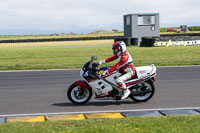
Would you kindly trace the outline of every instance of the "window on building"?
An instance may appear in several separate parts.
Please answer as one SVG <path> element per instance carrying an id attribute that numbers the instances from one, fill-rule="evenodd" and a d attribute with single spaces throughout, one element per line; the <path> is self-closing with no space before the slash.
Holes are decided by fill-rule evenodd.
<path id="1" fill-rule="evenodd" d="M 155 25 L 155 16 L 138 16 L 138 25 Z"/>
<path id="2" fill-rule="evenodd" d="M 131 17 L 130 16 L 126 16 L 126 24 L 127 26 L 130 25 L 131 21 Z"/>
<path id="3" fill-rule="evenodd" d="M 155 21 L 155 16 L 150 16 L 150 24 L 154 24 L 154 26 L 156 22 Z"/>

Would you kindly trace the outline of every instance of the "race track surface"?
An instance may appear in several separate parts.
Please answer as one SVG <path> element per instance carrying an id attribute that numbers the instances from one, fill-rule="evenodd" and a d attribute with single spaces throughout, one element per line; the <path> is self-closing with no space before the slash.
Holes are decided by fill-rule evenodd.
<path id="1" fill-rule="evenodd" d="M 200 66 L 192 66 L 188 67 L 157 67 L 157 74 L 155 86 L 156 88 L 156 92 L 153 98 L 147 102 L 143 103 L 136 103 L 129 99 L 121 101 L 100 101 L 93 98 L 86 104 L 77 106 L 73 104 L 68 100 L 66 96 L 67 88 L 75 81 L 81 79 L 79 75 L 79 70 L 63 70 L 41 71 L 30 71 L 8 72 L 0 72 L 0 115 L 22 114 L 41 113 L 73 112 L 99 111 L 122 110 L 152 109 L 169 108 L 181 108 L 196 107 L 200 107 Z"/>

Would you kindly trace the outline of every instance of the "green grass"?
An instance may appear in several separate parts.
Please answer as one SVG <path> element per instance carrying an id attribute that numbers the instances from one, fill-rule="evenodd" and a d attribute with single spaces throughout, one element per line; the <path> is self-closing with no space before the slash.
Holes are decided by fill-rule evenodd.
<path id="1" fill-rule="evenodd" d="M 131 117 L 120 119 L 91 119 L 75 121 L 50 121 L 34 123 L 10 123 L 0 124 L 0 132 L 3 133 L 114 133 L 168 133 L 199 133 L 200 131 L 200 115 L 197 115 L 193 116 L 174 116 L 152 117 Z"/>
<path id="2" fill-rule="evenodd" d="M 12 48 L 4 49 L 0 48 L 0 70 L 31 70 L 36 69 L 64 69 L 81 68 L 84 63 L 89 60 L 91 56 L 98 56 L 98 59 L 101 60 L 106 58 L 112 55 L 111 46 L 97 46 L 93 47 L 65 47 L 57 48 L 59 47 L 51 48 Z M 166 66 L 189 65 L 200 65 L 200 46 L 189 46 L 183 47 L 185 46 L 175 47 L 136 47 L 132 46 L 127 49 L 132 56 L 134 61 L 135 66 L 140 66 L 154 64 L 157 66 Z M 111 65 L 116 62 L 114 62 L 106 65 Z"/>

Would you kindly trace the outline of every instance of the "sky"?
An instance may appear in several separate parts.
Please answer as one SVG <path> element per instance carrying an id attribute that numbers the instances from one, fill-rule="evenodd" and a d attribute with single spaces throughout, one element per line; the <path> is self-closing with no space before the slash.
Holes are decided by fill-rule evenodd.
<path id="1" fill-rule="evenodd" d="M 160 27 L 166 27 L 179 26 L 185 24 L 189 26 L 200 26 L 200 7 L 199 9 L 200 1 L 198 0 L 0 0 L 0 35 L 27 35 L 48 34 L 57 33 L 59 34 L 63 32 L 66 33 L 72 32 L 80 34 L 86 34 L 98 30 L 102 29 L 107 30 L 118 29 L 119 31 L 123 31 L 123 15 L 129 14 L 140 13 L 160 13 Z"/>

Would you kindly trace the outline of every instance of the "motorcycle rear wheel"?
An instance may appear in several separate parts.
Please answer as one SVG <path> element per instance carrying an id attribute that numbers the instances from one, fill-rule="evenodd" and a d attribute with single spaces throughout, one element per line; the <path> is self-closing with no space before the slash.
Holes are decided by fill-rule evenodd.
<path id="1" fill-rule="evenodd" d="M 88 88 L 87 87 L 85 91 L 84 91 L 80 88 L 82 87 L 74 84 L 72 84 L 68 89 L 67 94 L 68 98 L 72 103 L 77 104 L 83 104 L 89 101 L 92 96 L 92 90 Z"/>
<path id="2" fill-rule="evenodd" d="M 144 84 L 144 85 L 146 88 L 147 89 L 151 92 L 144 94 L 143 94 L 136 96 L 133 95 L 134 92 L 131 90 L 131 95 L 129 97 L 133 100 L 137 102 L 145 102 L 152 98 L 153 94 L 154 96 L 155 91 L 155 87 L 152 81 L 153 80 L 147 80 L 149 81 L 145 81 Z"/>

